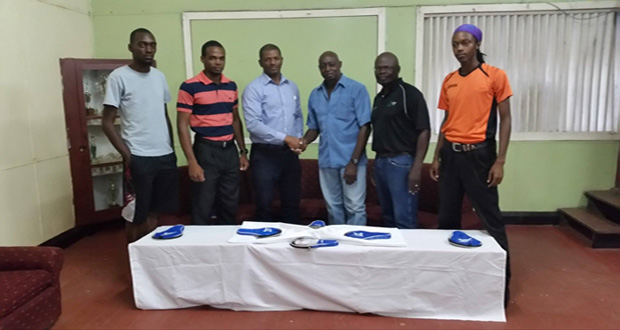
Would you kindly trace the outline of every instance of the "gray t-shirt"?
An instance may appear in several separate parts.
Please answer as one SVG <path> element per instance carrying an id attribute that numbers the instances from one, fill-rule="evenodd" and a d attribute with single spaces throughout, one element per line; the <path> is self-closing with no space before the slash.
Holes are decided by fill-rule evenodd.
<path id="1" fill-rule="evenodd" d="M 150 157 L 166 155 L 173 152 L 165 114 L 165 104 L 171 100 L 169 89 L 164 74 L 153 66 L 148 73 L 137 72 L 128 66 L 123 66 L 116 69 L 110 74 L 107 82 L 106 93 L 104 104 L 118 108 L 121 120 L 121 136 L 133 155 Z"/>

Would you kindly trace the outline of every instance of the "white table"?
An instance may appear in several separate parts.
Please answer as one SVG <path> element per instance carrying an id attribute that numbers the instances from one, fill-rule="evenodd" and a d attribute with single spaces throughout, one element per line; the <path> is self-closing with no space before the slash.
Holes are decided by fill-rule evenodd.
<path id="1" fill-rule="evenodd" d="M 186 226 L 183 237 L 170 240 L 154 240 L 149 235 L 129 245 L 135 302 L 139 309 L 171 309 L 208 305 L 218 308 L 249 311 L 274 311 L 306 309 L 366 313 L 397 317 L 494 321 L 506 321 L 503 307 L 506 253 L 491 237 L 481 231 L 466 231 L 484 243 L 480 248 L 469 249 L 452 246 L 446 241 L 451 231 L 435 230 L 401 230 L 408 247 L 401 248 L 346 245 L 309 250 L 292 248 L 286 243 L 262 244 L 238 244 L 228 243 L 238 226 Z"/>

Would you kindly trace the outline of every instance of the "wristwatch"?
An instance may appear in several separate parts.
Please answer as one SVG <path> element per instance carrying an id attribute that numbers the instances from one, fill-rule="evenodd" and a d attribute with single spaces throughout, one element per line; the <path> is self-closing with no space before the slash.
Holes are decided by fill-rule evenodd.
<path id="1" fill-rule="evenodd" d="M 359 159 L 355 158 L 351 158 L 350 162 L 354 165 L 357 166 L 359 162 Z"/>
<path id="2" fill-rule="evenodd" d="M 249 152 L 247 148 L 243 148 L 245 149 L 242 149 L 239 151 L 240 155 L 245 155 L 243 154 L 247 155 Z"/>

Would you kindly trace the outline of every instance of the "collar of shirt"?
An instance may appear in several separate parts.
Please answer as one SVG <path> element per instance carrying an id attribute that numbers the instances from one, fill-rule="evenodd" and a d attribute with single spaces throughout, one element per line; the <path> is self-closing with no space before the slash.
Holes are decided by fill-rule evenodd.
<path id="1" fill-rule="evenodd" d="M 335 86 L 340 86 L 343 88 L 346 88 L 348 84 L 348 80 L 349 80 L 343 73 Z M 327 97 L 327 89 L 325 85 L 325 82 L 323 82 L 318 88 L 317 90 L 321 92 Z M 336 87 L 332 90 L 332 92 L 336 90 Z"/>
<path id="2" fill-rule="evenodd" d="M 393 86 L 391 90 L 388 91 L 387 92 L 385 87 L 384 86 L 380 92 L 379 92 L 378 96 L 380 96 L 384 98 L 391 94 L 397 90 L 399 90 L 398 86 L 402 84 L 403 83 L 402 78 L 398 78 L 396 82 Z"/>
<path id="3" fill-rule="evenodd" d="M 198 80 L 205 85 L 214 84 L 215 84 L 213 81 L 208 78 L 204 72 L 202 70 L 198 76 Z M 222 73 L 220 83 L 223 84 L 230 82 L 230 80 L 223 74 Z"/>
<path id="4" fill-rule="evenodd" d="M 347 87 L 348 79 L 343 73 L 336 84 L 336 85 L 343 86 L 341 87 L 345 88 Z M 324 80 L 319 87 L 318 89 L 321 90 L 325 90 L 326 88 Z"/>
<path id="5" fill-rule="evenodd" d="M 268 85 L 266 84 L 272 83 L 275 85 L 277 85 L 267 74 L 263 72 L 260 77 L 263 85 Z M 287 83 L 288 85 L 288 79 L 281 73 L 280 72 L 281 77 L 280 81 L 280 85 Z"/>

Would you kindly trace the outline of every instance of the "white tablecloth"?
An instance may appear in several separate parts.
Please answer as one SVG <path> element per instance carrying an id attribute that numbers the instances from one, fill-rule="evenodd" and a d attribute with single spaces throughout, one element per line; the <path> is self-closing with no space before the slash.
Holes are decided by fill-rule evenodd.
<path id="1" fill-rule="evenodd" d="M 466 231 L 484 243 L 481 247 L 472 249 L 451 246 L 447 240 L 451 231 L 433 230 L 400 230 L 407 243 L 407 247 L 387 247 L 342 245 L 309 250 L 292 248 L 286 242 L 269 244 L 231 243 L 226 242 L 236 232 L 237 226 L 186 226 L 183 237 L 170 240 L 154 240 L 149 235 L 129 245 L 135 302 L 139 309 L 171 309 L 205 305 L 226 309 L 252 311 L 271 311 L 307 309 L 367 313 L 396 317 L 498 321 L 505 321 L 503 304 L 506 254 L 491 237 L 481 231 Z"/>

